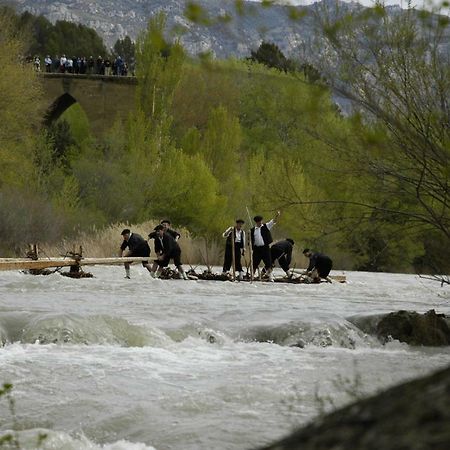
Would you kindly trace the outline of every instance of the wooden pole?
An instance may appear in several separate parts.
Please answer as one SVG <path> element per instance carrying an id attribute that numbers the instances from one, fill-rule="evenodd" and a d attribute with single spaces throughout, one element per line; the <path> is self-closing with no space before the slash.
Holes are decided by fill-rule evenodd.
<path id="1" fill-rule="evenodd" d="M 232 273 L 233 281 L 237 280 L 236 279 L 236 274 L 235 255 L 235 229 L 234 226 L 231 232 L 231 236 L 232 254 Z"/>
<path id="2" fill-rule="evenodd" d="M 251 234 L 251 229 L 250 227 L 248 238 L 249 251 L 250 267 L 250 279 L 252 283 L 254 281 L 253 264 L 253 252 Z M 246 207 L 247 212 L 249 219 L 249 225 L 251 225 L 251 218 L 250 213 L 248 207 Z"/>

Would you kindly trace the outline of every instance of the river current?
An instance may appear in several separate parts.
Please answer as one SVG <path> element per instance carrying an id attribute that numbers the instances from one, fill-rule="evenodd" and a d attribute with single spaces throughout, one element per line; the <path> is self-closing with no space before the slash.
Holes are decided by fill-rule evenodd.
<path id="1" fill-rule="evenodd" d="M 41 449 L 73 449 L 240 450 L 256 448 L 283 436 L 323 412 L 404 381 L 429 373 L 450 364 L 450 348 L 416 348 L 394 341 L 383 345 L 374 337 L 363 332 L 361 326 L 376 315 L 402 309 L 424 312 L 434 308 L 436 312 L 450 314 L 450 289 L 412 275 L 348 272 L 346 284 L 295 285 L 272 283 L 239 283 L 206 281 L 152 280 L 143 267 L 132 267 L 132 280 L 124 279 L 123 267 L 97 267 L 90 269 L 96 278 L 75 280 L 58 275 L 32 276 L 16 272 L 0 273 L 0 383 L 12 382 L 16 418 L 12 417 L 5 398 L 0 399 L 0 435 L 18 424 L 21 430 L 17 433 L 22 448 L 35 448 L 38 432 L 46 432 Z"/>

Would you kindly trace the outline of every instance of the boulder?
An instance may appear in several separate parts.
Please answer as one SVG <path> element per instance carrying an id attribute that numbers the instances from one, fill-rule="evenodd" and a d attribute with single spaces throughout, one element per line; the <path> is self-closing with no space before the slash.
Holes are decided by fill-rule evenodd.
<path id="1" fill-rule="evenodd" d="M 382 342 L 386 342 L 391 339 L 395 339 L 408 344 L 417 346 L 421 345 L 426 346 L 441 346 L 450 345 L 450 327 L 444 314 L 436 314 L 435 310 L 431 310 L 423 314 L 415 312 L 401 310 L 399 311 L 390 313 L 381 318 L 376 327 L 376 335 Z"/>
<path id="2" fill-rule="evenodd" d="M 450 449 L 450 366 L 432 375 L 391 388 L 375 396 L 362 400 L 330 414 L 295 432 L 291 436 L 259 450 L 419 450 L 439 450 Z"/>

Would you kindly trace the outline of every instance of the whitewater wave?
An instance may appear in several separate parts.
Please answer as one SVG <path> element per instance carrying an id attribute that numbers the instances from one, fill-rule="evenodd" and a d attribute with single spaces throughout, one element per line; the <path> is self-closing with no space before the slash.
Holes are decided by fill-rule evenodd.
<path id="1" fill-rule="evenodd" d="M 82 316 L 71 314 L 43 314 L 22 316 L 11 314 L 0 318 L 0 338 L 4 344 L 17 342 L 26 343 L 55 344 L 116 345 L 124 347 L 138 347 L 162 345 L 171 339 L 166 334 L 157 328 L 148 328 L 132 324 L 126 320 L 105 315 Z"/>
<path id="2" fill-rule="evenodd" d="M 376 337 L 376 326 L 382 315 L 352 317 L 346 320 L 339 318 L 305 321 L 293 321 L 274 325 L 270 324 L 263 324 L 234 331 L 222 330 L 214 323 L 189 323 L 173 329 L 163 330 L 154 327 L 132 324 L 125 319 L 104 315 L 83 316 L 74 314 L 21 313 L 8 313 L 0 316 L 0 346 L 17 342 L 35 344 L 115 345 L 123 347 L 165 347 L 170 344 L 181 342 L 189 338 L 199 339 L 213 345 L 223 345 L 235 342 L 251 342 L 272 343 L 278 345 L 304 348 L 308 345 L 322 347 L 331 346 L 352 349 L 359 347 L 378 347 L 382 344 Z"/>
<path id="3" fill-rule="evenodd" d="M 34 450 L 38 448 L 41 450 L 53 450 L 57 449 L 62 450 L 157 450 L 153 447 L 142 443 L 135 443 L 124 440 L 117 441 L 113 443 L 109 443 L 101 445 L 93 442 L 83 435 L 73 437 L 67 433 L 44 429 L 31 429 L 18 432 L 6 431 L 0 433 L 0 439 L 5 436 L 9 435 L 16 439 L 17 445 L 10 448 L 19 448 L 23 450 Z"/>
<path id="4" fill-rule="evenodd" d="M 308 345 L 323 347 L 333 346 L 352 349 L 363 346 L 366 347 L 379 346 L 380 344 L 377 340 L 365 333 L 354 325 L 347 321 L 339 322 L 335 321 L 323 322 L 308 322 L 294 321 L 292 322 L 270 326 L 260 326 L 249 329 L 241 333 L 241 338 L 245 341 L 268 342 L 284 346 L 298 347 L 303 348 Z"/>

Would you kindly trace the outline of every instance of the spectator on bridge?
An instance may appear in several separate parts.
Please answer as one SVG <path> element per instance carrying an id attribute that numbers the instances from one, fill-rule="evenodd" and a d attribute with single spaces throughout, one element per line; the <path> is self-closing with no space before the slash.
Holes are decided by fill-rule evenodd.
<path id="1" fill-rule="evenodd" d="M 96 61 L 96 74 L 103 75 L 104 75 L 104 65 L 103 58 L 100 56 L 99 55 Z"/>
<path id="2" fill-rule="evenodd" d="M 79 73 L 82 74 L 86 74 L 87 68 L 87 62 L 85 57 L 83 56 L 81 59 L 79 66 Z"/>
<path id="3" fill-rule="evenodd" d="M 60 63 L 60 59 L 58 55 L 56 55 L 53 61 L 53 72 L 57 72 L 59 71 Z"/>
<path id="4" fill-rule="evenodd" d="M 66 72 L 70 73 L 71 75 L 73 72 L 73 61 L 71 57 L 68 57 L 66 60 L 65 67 L 66 65 Z"/>
<path id="5" fill-rule="evenodd" d="M 50 56 L 51 55 L 47 55 L 44 60 L 45 65 L 45 69 L 46 73 L 50 73 L 52 70 L 52 60 Z"/>
<path id="6" fill-rule="evenodd" d="M 95 62 L 93 57 L 91 56 L 90 56 L 87 62 L 87 73 L 90 74 L 94 74 L 95 66 Z"/>
<path id="7" fill-rule="evenodd" d="M 61 73 L 65 73 L 66 67 L 67 58 L 66 58 L 65 54 L 63 54 L 60 59 L 60 63 L 59 70 Z"/>
<path id="8" fill-rule="evenodd" d="M 118 76 L 122 76 L 123 73 L 124 63 L 120 55 L 116 58 L 115 62 L 116 70 L 116 75 Z"/>
<path id="9" fill-rule="evenodd" d="M 78 59 L 75 55 L 72 59 L 73 63 L 73 72 L 74 74 L 78 74 L 79 72 L 79 61 L 81 61 L 79 57 Z"/>
<path id="10" fill-rule="evenodd" d="M 104 73 L 106 76 L 110 76 L 111 74 L 111 62 L 109 58 L 107 56 L 104 61 Z"/>

